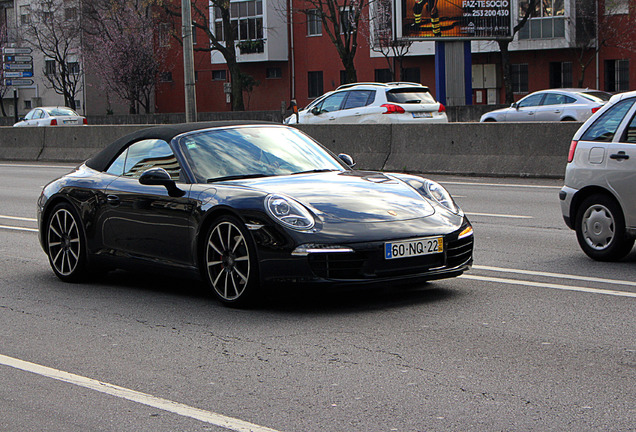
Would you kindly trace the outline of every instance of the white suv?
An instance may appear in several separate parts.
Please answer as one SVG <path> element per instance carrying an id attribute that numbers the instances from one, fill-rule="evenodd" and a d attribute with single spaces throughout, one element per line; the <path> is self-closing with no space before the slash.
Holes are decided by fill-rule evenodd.
<path id="1" fill-rule="evenodd" d="M 576 231 L 578 241 L 582 249 L 587 255 L 596 260 L 609 261 L 621 259 L 631 251 L 636 237 L 636 91 L 614 95 L 605 106 L 584 123 L 574 136 L 570 148 L 565 177 L 565 185 L 559 194 L 563 216 L 566 224 Z"/>
<path id="2" fill-rule="evenodd" d="M 298 113 L 298 118 L 295 114 L 285 119 L 285 124 L 360 124 L 383 123 L 447 123 L 448 119 L 443 105 L 435 100 L 427 87 L 420 84 L 399 82 L 397 83 L 361 83 L 347 84 L 339 87 L 334 91 L 320 97 Z"/>

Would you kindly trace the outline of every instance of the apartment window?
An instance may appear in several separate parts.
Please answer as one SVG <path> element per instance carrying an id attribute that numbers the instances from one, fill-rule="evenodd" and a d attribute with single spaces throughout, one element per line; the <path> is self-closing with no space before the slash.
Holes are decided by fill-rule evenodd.
<path id="1" fill-rule="evenodd" d="M 322 22 L 319 9 L 308 10 L 307 15 L 307 36 L 318 36 L 322 35 Z"/>
<path id="2" fill-rule="evenodd" d="M 629 90 L 629 60 L 605 60 L 605 90 L 609 92 L 623 92 Z"/>
<path id="3" fill-rule="evenodd" d="M 378 82 L 384 83 L 393 81 L 393 76 L 389 68 L 386 69 L 375 69 L 375 81 Z"/>
<path id="4" fill-rule="evenodd" d="M 549 78 L 550 88 L 565 88 L 572 87 L 572 62 L 551 62 L 549 65 Z"/>
<path id="5" fill-rule="evenodd" d="M 24 100 L 24 108 L 25 110 L 29 110 L 32 109 L 32 105 L 31 100 Z"/>
<path id="6" fill-rule="evenodd" d="M 235 41 L 240 41 L 260 39 L 264 39 L 263 26 L 263 9 L 262 0 L 251 0 L 247 1 L 230 2 L 229 7 L 230 17 L 233 36 Z M 221 7 L 216 7 L 214 13 L 215 35 L 219 41 L 225 41 L 227 30 L 223 26 L 221 11 Z"/>
<path id="7" fill-rule="evenodd" d="M 76 20 L 77 18 L 77 8 L 75 7 L 68 7 L 70 8 L 65 8 L 64 11 L 65 20 L 69 21 L 70 20 Z"/>
<path id="8" fill-rule="evenodd" d="M 282 78 L 282 69 L 279 67 L 271 67 L 266 69 L 266 78 L 269 79 L 278 79 Z"/>
<path id="9" fill-rule="evenodd" d="M 160 82 L 171 82 L 173 81 L 171 72 L 162 72 L 159 74 L 159 78 Z"/>
<path id="10" fill-rule="evenodd" d="M 29 5 L 23 5 L 25 6 L 20 6 L 20 21 L 21 25 L 26 25 L 30 24 L 31 20 L 31 10 Z"/>
<path id="11" fill-rule="evenodd" d="M 68 62 L 67 65 L 68 70 L 69 74 L 79 74 L 80 72 L 80 67 L 79 62 L 75 62 Z"/>
<path id="12" fill-rule="evenodd" d="M 401 81 L 411 82 L 416 83 L 421 83 L 420 68 L 416 67 L 411 67 L 413 68 L 406 68 L 402 70 L 401 77 Z"/>
<path id="13" fill-rule="evenodd" d="M 534 39 L 561 38 L 565 38 L 565 23 L 566 19 L 565 14 L 564 0 L 543 0 L 535 2 L 535 8 L 531 17 L 523 28 L 519 32 L 519 39 Z M 524 16 L 529 7 L 530 0 L 520 0 L 519 5 L 520 9 L 519 14 L 520 19 Z"/>
<path id="14" fill-rule="evenodd" d="M 227 71 L 225 70 L 213 70 L 212 73 L 212 79 L 216 81 L 226 81 L 227 79 Z"/>
<path id="15" fill-rule="evenodd" d="M 54 13 L 51 11 L 42 11 L 42 22 L 46 24 L 51 24 L 53 21 Z"/>
<path id="16" fill-rule="evenodd" d="M 323 71 L 313 71 L 308 73 L 308 98 L 316 98 L 324 93 L 323 86 Z"/>
<path id="17" fill-rule="evenodd" d="M 82 101 L 78 100 L 73 101 L 75 102 L 75 108 L 76 110 L 80 110 L 81 108 L 81 102 Z"/>
<path id="18" fill-rule="evenodd" d="M 355 29 L 355 25 L 354 21 L 355 15 L 355 10 L 348 8 L 342 8 L 340 12 L 340 19 L 341 17 L 340 26 L 340 30 L 341 34 L 353 33 Z"/>
<path id="19" fill-rule="evenodd" d="M 511 67 L 513 93 L 528 93 L 528 64 L 512 64 Z"/>
<path id="20" fill-rule="evenodd" d="M 170 31 L 170 24 L 168 23 L 160 23 L 158 29 L 158 35 L 159 45 L 162 47 L 166 47 L 169 45 Z"/>
<path id="21" fill-rule="evenodd" d="M 56 75 L 56 64 L 55 60 L 45 60 L 45 75 Z"/>

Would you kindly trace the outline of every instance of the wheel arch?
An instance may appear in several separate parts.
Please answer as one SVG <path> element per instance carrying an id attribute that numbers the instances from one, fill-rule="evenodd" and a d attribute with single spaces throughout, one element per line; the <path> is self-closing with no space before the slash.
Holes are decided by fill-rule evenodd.
<path id="1" fill-rule="evenodd" d="M 81 213 L 75 204 L 69 198 L 62 195 L 57 195 L 48 199 L 42 211 L 39 223 L 40 240 L 41 244 L 45 251 L 48 246 L 47 241 L 47 237 L 44 231 L 45 226 L 53 210 L 57 205 L 62 203 L 70 205 L 82 223 L 80 225 L 81 230 L 85 240 L 86 238 L 86 234 L 84 224 L 81 220 Z"/>
<path id="2" fill-rule="evenodd" d="M 574 222 L 576 219 L 580 210 L 581 205 L 585 199 L 593 195 L 598 194 L 604 195 L 608 197 L 613 200 L 620 209 L 624 218 L 624 210 L 620 202 L 613 193 L 609 190 L 600 186 L 589 186 L 582 189 L 576 193 L 572 200 L 570 207 L 570 220 Z"/>

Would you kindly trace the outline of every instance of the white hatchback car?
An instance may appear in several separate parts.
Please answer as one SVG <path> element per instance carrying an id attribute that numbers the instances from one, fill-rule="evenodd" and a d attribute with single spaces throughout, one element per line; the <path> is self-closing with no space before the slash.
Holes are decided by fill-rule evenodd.
<path id="1" fill-rule="evenodd" d="M 574 136 L 570 147 L 565 177 L 565 184 L 559 195 L 563 217 L 568 227 L 575 230 L 580 247 L 587 255 L 596 260 L 609 261 L 621 259 L 631 251 L 636 238 L 636 91 L 614 95 L 603 108 L 581 126 Z"/>
<path id="2" fill-rule="evenodd" d="M 427 87 L 420 84 L 399 82 L 397 83 L 357 83 L 343 85 L 317 99 L 298 113 L 298 118 L 295 114 L 285 119 L 285 124 L 361 124 L 384 123 L 448 123 L 444 105 L 436 101 Z"/>
<path id="3" fill-rule="evenodd" d="M 489 112 L 481 116 L 480 122 L 511 122 L 534 121 L 578 121 L 582 122 L 588 119 L 593 113 L 597 111 L 609 100 L 612 95 L 603 91 L 586 89 L 551 89 L 531 93 L 509 107 Z"/>
<path id="4" fill-rule="evenodd" d="M 81 116 L 72 109 L 65 107 L 59 107 L 40 107 L 32 109 L 22 120 L 12 126 L 14 127 L 33 126 L 75 125 L 87 125 L 87 120 L 85 117 Z"/>

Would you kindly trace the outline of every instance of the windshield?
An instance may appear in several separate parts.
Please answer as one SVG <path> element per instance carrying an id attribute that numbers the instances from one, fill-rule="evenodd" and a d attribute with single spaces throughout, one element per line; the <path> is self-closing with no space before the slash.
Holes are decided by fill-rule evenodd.
<path id="1" fill-rule="evenodd" d="M 215 129 L 192 133 L 181 137 L 179 144 L 199 183 L 245 178 L 295 174 L 301 172 L 310 172 L 328 170 L 344 171 L 345 167 L 322 147 L 301 132 L 291 128 L 275 126 L 241 126 L 222 129 Z"/>
<path id="2" fill-rule="evenodd" d="M 426 89 L 418 88 L 407 88 L 403 89 L 395 89 L 387 92 L 387 101 L 389 102 L 407 104 L 411 103 L 416 104 L 431 104 L 436 103 L 435 99 L 432 96 Z"/>
<path id="3" fill-rule="evenodd" d="M 585 97 L 585 98 L 595 102 L 604 102 L 609 101 L 612 95 L 612 94 L 600 91 L 588 91 L 590 92 L 585 92 L 581 93 L 581 96 Z"/>

